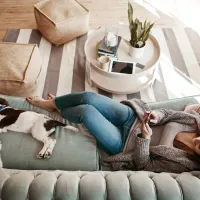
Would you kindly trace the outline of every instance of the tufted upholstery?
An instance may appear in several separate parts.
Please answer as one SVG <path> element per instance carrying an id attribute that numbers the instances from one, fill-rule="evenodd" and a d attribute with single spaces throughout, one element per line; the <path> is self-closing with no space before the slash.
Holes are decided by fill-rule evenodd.
<path id="1" fill-rule="evenodd" d="M 23 200 L 27 199 L 36 200 L 82 200 L 131 200 L 129 199 L 138 200 L 152 200 L 156 199 L 163 200 L 199 200 L 200 194 L 200 172 L 176 174 L 162 173 L 158 174 L 151 172 L 146 172 L 142 171 L 136 172 L 129 171 L 119 172 L 109 172 L 105 171 L 93 172 L 75 171 L 77 172 L 57 171 L 26 171 L 10 170 L 0 169 L 0 185 L 2 188 L 0 191 L 0 196 L 2 200 Z"/>

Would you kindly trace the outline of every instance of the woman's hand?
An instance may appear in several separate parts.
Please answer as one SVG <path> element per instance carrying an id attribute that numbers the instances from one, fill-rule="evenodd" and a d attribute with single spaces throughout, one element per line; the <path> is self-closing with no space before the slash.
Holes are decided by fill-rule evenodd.
<path id="1" fill-rule="evenodd" d="M 144 119 L 142 120 L 141 127 L 140 128 L 142 133 L 142 137 L 145 139 L 150 139 L 152 134 L 152 130 L 149 125 L 148 122 L 149 115 L 145 115 Z"/>
<path id="2" fill-rule="evenodd" d="M 144 119 L 145 117 L 148 123 L 150 123 L 148 122 L 154 123 L 154 124 L 158 122 L 158 117 L 156 113 L 157 112 L 151 111 L 146 111 L 144 115 Z"/>

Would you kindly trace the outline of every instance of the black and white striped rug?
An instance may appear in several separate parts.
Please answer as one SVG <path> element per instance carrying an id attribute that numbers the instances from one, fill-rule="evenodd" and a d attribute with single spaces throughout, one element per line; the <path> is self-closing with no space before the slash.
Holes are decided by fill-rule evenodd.
<path id="1" fill-rule="evenodd" d="M 152 33 L 157 39 L 161 47 L 162 54 L 161 56 L 158 73 L 154 84 L 152 88 L 148 88 L 140 92 L 126 95 L 118 95 L 106 92 L 99 89 L 94 86 L 90 87 L 87 82 L 85 66 L 89 64 L 86 59 L 84 51 L 84 45 L 87 38 L 87 34 L 80 37 L 64 45 L 58 47 L 54 46 L 43 37 L 41 35 L 38 30 L 26 29 L 9 29 L 3 42 L 30 43 L 36 43 L 39 47 L 43 61 L 43 68 L 40 80 L 39 90 L 41 96 L 46 97 L 48 92 L 49 92 L 55 95 L 61 95 L 73 92 L 84 91 L 94 91 L 119 101 L 122 100 L 135 98 L 139 98 L 147 102 L 160 101 L 187 96 L 197 95 L 200 94 L 200 36 L 191 29 L 184 29 L 176 28 L 172 29 L 168 28 L 154 28 Z M 88 34 L 89 34 L 93 31 L 91 30 Z"/>

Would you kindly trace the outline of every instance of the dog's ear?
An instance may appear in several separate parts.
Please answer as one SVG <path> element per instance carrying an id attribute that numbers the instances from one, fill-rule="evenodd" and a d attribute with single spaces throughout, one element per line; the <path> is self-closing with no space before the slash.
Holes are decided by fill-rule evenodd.
<path id="1" fill-rule="evenodd" d="M 2 98 L 0 98 L 0 104 L 3 105 L 9 106 L 8 102 L 6 102 L 8 101 Z"/>

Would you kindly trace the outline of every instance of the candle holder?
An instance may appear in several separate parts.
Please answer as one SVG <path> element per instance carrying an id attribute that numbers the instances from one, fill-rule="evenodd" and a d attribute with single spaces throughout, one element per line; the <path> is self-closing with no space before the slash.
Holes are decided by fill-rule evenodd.
<path id="1" fill-rule="evenodd" d="M 108 25 L 110 26 L 106 26 L 105 31 L 105 45 L 108 47 L 113 47 L 117 46 L 118 42 L 118 27 L 115 25 Z"/>

